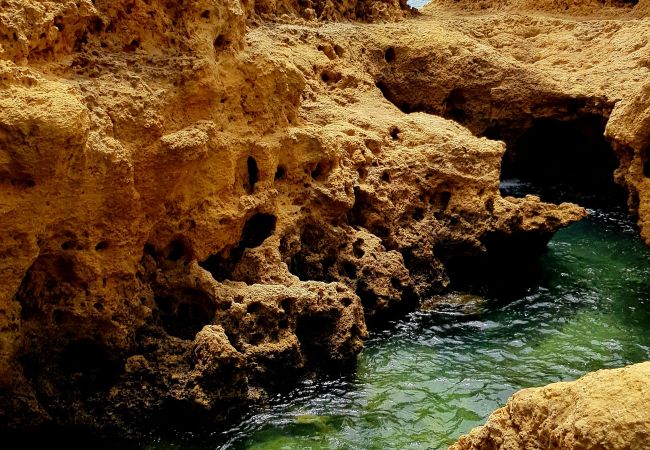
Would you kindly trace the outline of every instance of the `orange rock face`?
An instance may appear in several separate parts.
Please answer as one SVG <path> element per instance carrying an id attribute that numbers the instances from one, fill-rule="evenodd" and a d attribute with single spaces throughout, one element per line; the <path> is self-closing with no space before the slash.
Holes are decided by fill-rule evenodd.
<path id="1" fill-rule="evenodd" d="M 574 204 L 551 205 L 534 198 L 503 198 L 498 191 L 502 159 L 508 144 L 539 118 L 568 121 L 594 115 L 603 119 L 622 164 L 616 178 L 630 190 L 630 203 L 647 235 L 643 169 L 647 147 L 647 20 L 642 17 L 643 0 L 623 18 L 605 21 L 505 14 L 467 16 L 433 5 L 419 17 L 400 1 L 292 2 L 84 0 L 78 2 L 6 0 L 0 11 L 0 421 L 9 428 L 28 428 L 44 424 L 81 425 L 105 431 L 134 431 L 163 411 L 189 419 L 206 414 L 221 417 L 308 372 L 352 364 L 367 334 L 366 321 L 379 321 L 444 289 L 470 261 L 523 260 L 539 251 L 556 230 L 584 217 L 586 211 Z M 478 137 L 498 128 L 500 141 Z"/>

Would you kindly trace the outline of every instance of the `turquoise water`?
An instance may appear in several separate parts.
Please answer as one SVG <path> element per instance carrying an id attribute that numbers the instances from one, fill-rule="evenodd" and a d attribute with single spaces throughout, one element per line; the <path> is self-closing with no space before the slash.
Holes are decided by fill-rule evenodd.
<path id="1" fill-rule="evenodd" d="M 275 398 L 267 408 L 253 412 L 229 431 L 216 433 L 208 441 L 158 445 L 154 448 L 313 449 L 443 449 L 473 427 L 480 424 L 514 392 L 521 388 L 577 378 L 589 371 L 617 367 L 650 359 L 650 252 L 644 247 L 623 210 L 591 210 L 590 217 L 559 232 L 549 244 L 526 294 L 511 302 L 493 298 L 465 297 L 462 305 L 451 302 L 435 310 L 415 312 L 373 336 L 360 356 L 356 373 L 339 379 L 307 381 L 294 390 Z"/>

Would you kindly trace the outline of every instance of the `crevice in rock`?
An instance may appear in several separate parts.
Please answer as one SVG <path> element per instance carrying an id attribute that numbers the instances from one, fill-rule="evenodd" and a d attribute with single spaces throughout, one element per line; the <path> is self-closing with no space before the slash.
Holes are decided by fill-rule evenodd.
<path id="1" fill-rule="evenodd" d="M 257 163 L 254 157 L 250 156 L 247 159 L 247 178 L 244 187 L 248 194 L 253 194 L 255 186 L 259 179 L 259 171 Z"/>
<path id="2" fill-rule="evenodd" d="M 211 323 L 214 318 L 217 309 L 215 303 L 202 291 L 186 289 L 172 295 L 155 296 L 155 301 L 158 308 L 158 313 L 162 326 L 169 335 L 183 339 L 190 340 L 206 325 Z"/>
<path id="3" fill-rule="evenodd" d="M 236 246 L 224 250 L 209 257 L 205 261 L 200 262 L 200 266 L 209 271 L 217 281 L 223 281 L 230 278 L 235 268 L 242 258 L 244 251 L 248 248 L 255 248 L 261 246 L 263 242 L 275 232 L 277 220 L 276 215 L 265 213 L 257 213 L 247 220 L 243 228 L 240 241 Z"/>
<path id="4" fill-rule="evenodd" d="M 287 168 L 282 165 L 278 165 L 274 178 L 277 181 L 285 180 L 286 178 L 286 169 Z"/>
<path id="5" fill-rule="evenodd" d="M 328 356 L 329 339 L 336 334 L 337 318 L 336 316 L 324 314 L 315 314 L 313 315 L 306 315 L 300 316 L 297 320 L 296 329 L 295 333 L 300 343 L 301 348 L 310 364 L 315 366 L 324 365 L 325 362 L 324 357 Z"/>
<path id="6" fill-rule="evenodd" d="M 384 54 L 384 58 L 386 62 L 390 64 L 394 62 L 396 58 L 396 53 L 394 47 L 389 47 L 385 50 Z"/>
<path id="7" fill-rule="evenodd" d="M 332 161 L 328 160 L 324 160 L 317 163 L 310 172 L 312 178 L 317 181 L 324 181 L 327 177 L 331 171 L 334 165 Z"/>

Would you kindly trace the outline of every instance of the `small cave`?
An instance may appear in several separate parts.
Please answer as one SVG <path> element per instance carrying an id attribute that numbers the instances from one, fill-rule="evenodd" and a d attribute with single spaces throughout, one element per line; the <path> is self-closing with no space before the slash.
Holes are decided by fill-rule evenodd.
<path id="1" fill-rule="evenodd" d="M 158 310 L 159 318 L 162 326 L 169 335 L 188 340 L 192 340 L 199 331 L 206 325 L 211 323 L 216 313 L 216 306 L 212 299 L 202 292 L 194 290 L 187 289 L 178 293 L 156 296 L 155 300 Z"/>
<path id="2" fill-rule="evenodd" d="M 440 108 L 436 108 L 422 102 L 422 96 L 413 94 L 420 92 L 417 88 L 415 89 L 411 86 L 407 84 L 403 87 L 401 83 L 395 82 L 384 76 L 376 80 L 375 85 L 380 91 L 384 98 L 406 114 L 421 112 L 439 115 L 441 114 Z"/>
<path id="3" fill-rule="evenodd" d="M 648 148 L 645 153 L 646 155 L 646 159 L 643 166 L 643 174 L 646 178 L 650 178 L 650 148 Z"/>
<path id="4" fill-rule="evenodd" d="M 614 182 L 613 174 L 618 166 L 618 161 L 611 146 L 604 136 L 607 118 L 597 114 L 572 114 L 568 117 L 544 118 L 533 119 L 525 130 L 521 130 L 496 124 L 490 130 L 494 135 L 506 139 L 507 149 L 502 160 L 501 189 L 502 194 L 520 197 L 530 194 L 538 195 L 542 200 L 555 203 L 572 202 L 588 208 L 617 208 L 626 204 L 625 190 Z M 539 284 L 542 273 L 539 258 L 546 249 L 552 234 L 533 234 L 520 232 L 512 234 L 489 233 L 480 238 L 486 250 L 481 252 L 470 243 L 461 242 L 439 249 L 438 253 L 445 264 L 452 288 L 508 301 L 526 295 L 530 287 Z M 490 198 L 486 203 L 486 210 L 494 210 L 494 202 Z"/>
<path id="5" fill-rule="evenodd" d="M 384 58 L 386 62 L 390 64 L 394 62 L 396 58 L 396 53 L 394 47 L 390 47 L 385 50 L 384 54 Z"/>
<path id="6" fill-rule="evenodd" d="M 302 350 L 310 364 L 321 367 L 326 366 L 330 363 L 331 353 L 329 350 L 330 345 L 329 338 L 336 334 L 337 316 L 323 314 L 321 315 L 303 315 L 298 318 L 296 326 L 296 335 L 299 341 Z"/>
<path id="7" fill-rule="evenodd" d="M 326 180 L 329 174 L 334 166 L 334 162 L 327 160 L 319 161 L 310 172 L 312 178 L 317 181 L 322 181 Z"/>
<path id="8" fill-rule="evenodd" d="M 200 266 L 209 271 L 217 281 L 223 281 L 230 278 L 237 265 L 241 260 L 245 250 L 248 248 L 255 248 L 261 246 L 264 241 L 272 235 L 275 231 L 277 223 L 277 216 L 267 213 L 257 213 L 250 218 L 246 222 L 243 229 L 239 243 L 234 247 L 220 252 L 210 256 L 204 261 L 200 263 Z"/>
<path id="9" fill-rule="evenodd" d="M 244 188 L 249 195 L 254 193 L 255 184 L 259 181 L 260 174 L 257 162 L 253 156 L 249 156 L 246 163 L 247 171 L 247 178 L 244 184 Z"/>
<path id="10" fill-rule="evenodd" d="M 240 244 L 247 248 L 252 248 L 259 247 L 266 239 L 272 235 L 276 227 L 277 219 L 275 215 L 264 213 L 257 213 L 246 222 L 242 233 L 242 237 Z"/>
<path id="11" fill-rule="evenodd" d="M 220 34 L 215 38 L 214 43 L 214 49 L 217 51 L 221 51 L 225 49 L 229 46 L 231 42 L 230 41 L 227 37 L 226 35 Z"/>
<path id="12" fill-rule="evenodd" d="M 168 246 L 165 251 L 166 258 L 171 261 L 178 261 L 185 257 L 188 252 L 187 252 L 185 244 L 179 240 L 173 240 Z"/>
<path id="13" fill-rule="evenodd" d="M 466 105 L 467 101 L 463 92 L 461 89 L 453 89 L 448 95 L 444 102 L 444 116 L 461 124 L 465 123 L 468 118 L 467 109 Z"/>
<path id="14" fill-rule="evenodd" d="M 70 342 L 59 355 L 60 361 L 60 370 L 83 392 L 90 392 L 110 387 L 118 376 L 122 372 L 123 362 L 120 354 L 110 349 L 104 344 L 96 340 L 88 338 L 84 338 Z"/>
<path id="15" fill-rule="evenodd" d="M 508 148 L 503 158 L 501 177 L 503 194 L 508 195 L 521 196 L 532 193 L 540 196 L 543 200 L 555 202 L 570 201 L 589 207 L 604 204 L 621 204 L 624 200 L 624 190 L 614 182 L 613 174 L 619 163 L 611 146 L 604 136 L 604 132 L 607 119 L 599 115 L 588 114 L 567 120 L 547 118 L 534 119 L 531 125 L 512 142 L 508 143 Z M 499 134 L 508 134 L 509 131 L 491 130 Z"/>
<path id="16" fill-rule="evenodd" d="M 331 70 L 324 70 L 321 74 L 321 78 L 324 83 L 329 84 L 335 84 L 339 82 L 342 78 L 342 74 L 338 72 Z"/>
<path id="17" fill-rule="evenodd" d="M 278 165 L 274 178 L 277 181 L 285 180 L 286 178 L 287 172 L 286 168 L 282 165 Z"/>

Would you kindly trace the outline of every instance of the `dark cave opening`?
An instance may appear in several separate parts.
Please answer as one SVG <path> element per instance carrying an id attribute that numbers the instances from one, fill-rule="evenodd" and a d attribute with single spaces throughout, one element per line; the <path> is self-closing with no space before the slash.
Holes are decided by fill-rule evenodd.
<path id="1" fill-rule="evenodd" d="M 611 146 L 604 136 L 607 117 L 593 114 L 572 115 L 568 118 L 534 118 L 524 130 L 494 126 L 489 131 L 492 138 L 506 140 L 507 148 L 502 161 L 501 182 L 501 193 L 505 196 L 523 197 L 529 194 L 537 195 L 544 201 L 555 203 L 572 202 L 587 208 L 606 210 L 625 208 L 626 202 L 625 190 L 614 182 L 613 174 L 619 163 Z M 449 257 L 445 262 L 452 289 L 483 295 L 506 301 L 524 296 L 529 288 L 537 284 L 541 273 L 540 258 L 553 234 L 507 233 L 489 233 L 479 238 L 486 250 L 478 255 L 472 247 L 465 248 L 445 249 Z"/>
<path id="2" fill-rule="evenodd" d="M 618 161 L 611 146 L 604 136 L 604 132 L 607 118 L 593 114 L 588 114 L 566 120 L 547 118 L 534 119 L 530 127 L 509 143 L 503 159 L 501 172 L 502 190 L 503 195 L 522 196 L 526 194 L 537 194 L 544 200 L 557 203 L 565 201 L 574 202 L 586 207 L 605 205 L 619 205 L 625 202 L 623 189 L 614 182 L 613 174 L 618 165 Z M 498 129 L 491 129 L 491 133 L 500 134 Z"/>
<path id="3" fill-rule="evenodd" d="M 265 213 L 257 213 L 248 219 L 244 225 L 239 243 L 233 248 L 229 248 L 210 256 L 204 261 L 200 263 L 200 266 L 209 271 L 217 281 L 223 281 L 230 278 L 237 265 L 241 260 L 247 248 L 255 248 L 261 246 L 263 242 L 275 232 L 277 221 L 276 215 Z"/>
<path id="4" fill-rule="evenodd" d="M 253 194 L 255 185 L 259 179 L 259 171 L 257 163 L 255 159 L 251 155 L 247 159 L 247 181 L 244 186 L 248 194 Z"/>
<path id="5" fill-rule="evenodd" d="M 158 315 L 163 327 L 168 334 L 183 339 L 192 340 L 199 331 L 206 325 L 212 322 L 216 312 L 216 304 L 205 293 L 195 290 L 187 289 L 176 294 L 167 296 L 157 296 L 155 300 L 158 310 Z"/>

